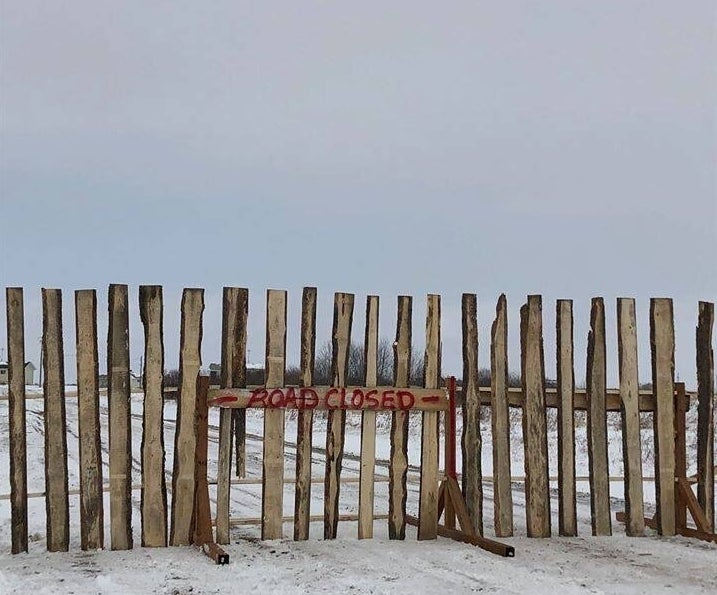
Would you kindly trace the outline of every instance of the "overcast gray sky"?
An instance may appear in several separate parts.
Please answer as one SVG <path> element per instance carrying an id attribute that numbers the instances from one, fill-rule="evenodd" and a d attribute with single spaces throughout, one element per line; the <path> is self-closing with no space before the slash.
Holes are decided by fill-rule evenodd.
<path id="1" fill-rule="evenodd" d="M 222 285 L 250 287 L 250 360 L 262 361 L 265 288 L 290 290 L 289 358 L 297 362 L 300 291 L 305 284 L 319 287 L 319 341 L 328 339 L 333 291 L 356 292 L 355 335 L 362 337 L 364 301 L 368 292 L 382 296 L 381 335 L 394 336 L 396 294 L 414 295 L 414 337 L 422 344 L 426 292 L 443 295 L 444 372 L 460 374 L 460 293 L 478 293 L 481 337 L 480 364 L 488 366 L 488 330 L 498 295 L 505 291 L 509 301 L 513 367 L 517 369 L 517 312 L 527 293 L 543 294 L 547 373 L 554 376 L 554 299 L 575 299 L 576 374 L 584 379 L 585 339 L 592 295 L 607 299 L 610 378 L 616 379 L 615 297 L 638 298 L 642 378 L 648 378 L 648 297 L 673 296 L 677 323 L 677 373 L 694 384 L 694 330 L 698 300 L 717 298 L 717 240 L 716 17 L 714 1 L 389 2 L 73 1 L 1 0 L 0 5 L 1 192 L 0 285 L 25 287 L 28 357 L 39 363 L 40 287 L 61 287 L 64 291 L 68 378 L 74 378 L 73 289 L 99 288 L 101 334 L 106 333 L 106 287 L 111 281 L 131 284 L 133 367 L 138 365 L 142 340 L 136 304 L 139 283 L 164 284 L 168 365 L 176 361 L 181 287 L 206 287 L 204 363 L 219 360 Z"/>

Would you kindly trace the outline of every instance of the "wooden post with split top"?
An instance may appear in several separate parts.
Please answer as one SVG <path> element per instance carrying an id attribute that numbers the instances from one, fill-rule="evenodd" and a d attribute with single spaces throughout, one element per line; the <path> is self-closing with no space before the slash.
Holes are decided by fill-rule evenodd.
<path id="1" fill-rule="evenodd" d="M 483 537 L 477 534 L 470 518 L 460 486 L 457 480 L 456 459 L 456 381 L 455 377 L 450 377 L 448 381 L 449 397 L 449 408 L 446 414 L 445 451 L 445 475 L 439 487 L 438 504 L 438 515 L 439 521 L 444 511 L 446 515 L 444 525 L 438 524 L 438 535 L 475 546 L 504 557 L 515 557 L 514 547 L 500 542 Z M 418 518 L 407 515 L 406 522 L 413 525 L 418 526 Z M 460 524 L 460 530 L 455 528 L 455 516 Z"/>

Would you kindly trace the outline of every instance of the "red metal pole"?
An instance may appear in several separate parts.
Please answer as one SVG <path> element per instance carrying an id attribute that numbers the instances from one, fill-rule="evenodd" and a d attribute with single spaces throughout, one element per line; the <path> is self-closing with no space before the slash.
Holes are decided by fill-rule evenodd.
<path id="1" fill-rule="evenodd" d="M 449 418 L 448 431 L 446 446 L 448 454 L 446 474 L 450 477 L 457 479 L 456 464 L 456 378 L 452 375 L 449 379 L 449 409 L 448 414 Z"/>

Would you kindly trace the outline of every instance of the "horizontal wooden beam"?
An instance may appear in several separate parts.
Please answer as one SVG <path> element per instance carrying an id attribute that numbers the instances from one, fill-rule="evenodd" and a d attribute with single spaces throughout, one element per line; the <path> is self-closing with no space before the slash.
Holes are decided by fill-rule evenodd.
<path id="1" fill-rule="evenodd" d="M 448 410 L 448 395 L 444 389 L 400 388 L 387 386 L 379 387 L 339 387 L 318 386 L 314 387 L 291 387 L 271 388 L 261 387 L 252 389 L 240 388 L 225 388 L 209 390 L 209 406 L 235 408 L 295 409 L 304 410 L 365 410 L 388 411 L 403 410 L 444 411 Z"/>
<path id="2" fill-rule="evenodd" d="M 231 526 L 261 525 L 261 518 L 257 517 L 253 518 L 249 517 L 247 518 L 230 518 L 229 522 Z M 358 521 L 358 514 L 344 514 L 338 516 L 338 521 Z M 324 521 L 324 514 L 320 515 L 311 515 L 309 518 L 311 522 Z M 376 514 L 373 521 L 389 519 L 387 514 Z M 295 521 L 293 516 L 284 516 L 281 522 L 288 523 Z"/>

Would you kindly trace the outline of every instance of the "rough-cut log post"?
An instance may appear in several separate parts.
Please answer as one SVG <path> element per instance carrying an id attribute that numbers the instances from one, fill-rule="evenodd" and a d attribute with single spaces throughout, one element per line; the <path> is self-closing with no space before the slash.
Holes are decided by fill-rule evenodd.
<path id="1" fill-rule="evenodd" d="M 24 305 L 22 288 L 6 288 L 6 299 L 8 362 L 8 389 L 10 462 L 11 534 L 11 552 L 15 554 L 28 550 L 27 472 L 27 449 L 26 432 L 24 326 Z"/>
<path id="2" fill-rule="evenodd" d="M 408 411 L 396 411 L 392 413 L 391 432 L 391 453 L 389 465 L 389 513 L 388 526 L 390 539 L 405 539 L 407 488 L 406 484 L 408 463 Z M 398 296 L 397 328 L 394 349 L 394 387 L 409 387 L 411 366 L 412 318 L 412 296 Z"/>
<path id="3" fill-rule="evenodd" d="M 246 360 L 249 298 L 248 289 L 239 289 L 237 311 L 237 320 L 236 353 L 232 373 L 235 386 L 246 386 Z M 242 478 L 246 477 L 246 411 L 242 409 L 232 410 L 231 419 L 231 432 L 233 436 L 235 455 L 235 472 L 237 477 Z"/>
<path id="4" fill-rule="evenodd" d="M 525 403 L 523 411 L 523 432 L 525 467 L 526 520 L 528 537 L 549 537 L 551 533 L 551 525 L 548 472 L 547 427 L 546 423 L 544 359 L 542 325 L 542 298 L 538 295 L 529 295 L 527 303 L 521 309 L 521 374 Z"/>
<path id="5" fill-rule="evenodd" d="M 508 537 L 513 535 L 513 510 L 511 480 L 510 433 L 508 390 L 507 316 L 507 303 L 505 294 L 501 294 L 496 305 L 496 317 L 491 328 L 491 417 L 493 450 L 494 529 L 496 537 Z"/>
<path id="6" fill-rule="evenodd" d="M 346 411 L 342 410 L 330 410 L 327 419 L 326 452 L 326 469 L 324 489 L 324 539 L 334 539 L 337 533 L 341 467 L 343 455 Z M 353 315 L 354 295 L 345 293 L 335 293 L 332 341 L 333 348 L 332 361 L 332 386 L 343 386 L 347 385 L 351 328 Z"/>
<path id="7" fill-rule="evenodd" d="M 111 284 L 109 288 L 108 305 L 108 324 L 107 357 L 109 424 L 109 465 L 111 550 L 133 549 L 132 522 L 132 459 L 131 414 L 128 296 L 128 287 L 124 285 Z"/>
<path id="8" fill-rule="evenodd" d="M 481 454 L 482 443 L 480 429 L 480 400 L 478 392 L 478 338 L 477 315 L 477 295 L 465 293 L 462 297 L 463 402 L 462 407 L 463 418 L 462 445 L 462 488 L 472 525 L 479 535 L 483 535 L 483 524 L 482 520 L 483 504 Z"/>
<path id="9" fill-rule="evenodd" d="M 248 289 L 224 286 L 223 294 L 221 373 L 220 382 L 222 387 L 244 387 L 246 382 L 246 358 L 248 303 Z M 232 449 L 232 409 L 220 409 L 217 475 L 217 498 L 216 543 L 229 544 L 230 528 L 229 524 L 231 459 Z M 239 409 L 242 419 L 245 419 L 245 409 Z"/>
<path id="10" fill-rule="evenodd" d="M 42 343 L 44 405 L 46 508 L 47 551 L 68 551 L 69 543 L 69 515 L 65 397 L 63 336 L 62 331 L 62 298 L 60 289 L 43 289 L 43 338 Z"/>
<path id="11" fill-rule="evenodd" d="M 559 535 L 564 536 L 577 536 L 575 451 L 574 394 L 575 387 L 574 374 L 573 307 L 572 300 L 563 300 L 556 302 L 556 349 L 558 404 L 558 481 L 559 503 Z"/>
<path id="12" fill-rule="evenodd" d="M 650 304 L 650 329 L 653 390 L 655 397 L 655 412 L 654 416 L 655 434 L 655 458 L 657 510 L 657 530 L 661 535 L 670 536 L 675 535 L 675 450 L 674 427 L 674 327 L 672 299 L 667 298 L 652 298 Z"/>
<path id="13" fill-rule="evenodd" d="M 373 538 L 374 506 L 374 483 L 375 461 L 376 431 L 376 411 L 364 410 L 362 416 L 360 471 L 358 526 L 358 539 Z M 377 385 L 377 370 L 379 323 L 379 296 L 367 296 L 364 353 L 365 369 L 364 386 L 372 387 Z"/>
<path id="14" fill-rule="evenodd" d="M 262 540 L 282 539 L 284 471 L 284 453 L 285 411 L 281 409 L 266 409 L 264 413 L 264 441 L 262 487 Z M 266 388 L 283 387 L 285 380 L 286 337 L 287 330 L 287 292 L 279 290 L 267 290 L 266 338 Z"/>
<path id="15" fill-rule="evenodd" d="M 421 470 L 419 501 L 419 517 L 418 540 L 437 539 L 438 515 L 438 489 L 439 485 L 438 468 L 438 412 L 424 411 L 422 415 Z M 439 388 L 441 376 L 441 343 L 440 326 L 441 312 L 440 295 L 430 294 L 427 300 L 426 335 L 426 345 L 424 371 L 424 388 Z"/>
<path id="16" fill-rule="evenodd" d="M 144 394 L 143 417 L 143 431 L 141 448 L 142 470 L 141 512 L 142 534 L 142 547 L 165 547 L 167 543 L 167 500 L 165 474 L 165 452 L 163 432 L 163 382 L 164 360 L 163 333 L 163 303 L 161 286 L 139 286 L 139 308 L 144 331 L 144 363 L 143 386 Z"/>
<path id="17" fill-rule="evenodd" d="M 309 539 L 312 463 L 312 444 L 313 410 L 299 410 L 297 416 L 297 445 L 294 530 L 294 540 L 305 540 Z M 302 297 L 300 375 L 300 386 L 304 387 L 313 386 L 313 375 L 315 360 L 317 291 L 315 287 L 304 287 Z"/>
<path id="18" fill-rule="evenodd" d="M 589 407 L 587 417 L 588 456 L 589 462 L 592 532 L 596 536 L 608 536 L 612 534 L 610 512 L 609 471 L 607 436 L 606 387 L 606 355 L 604 302 L 602 298 L 593 298 L 591 309 L 591 329 L 588 336 L 586 379 L 587 394 Z"/>
<path id="19" fill-rule="evenodd" d="M 635 300 L 631 298 L 617 298 L 618 349 L 621 407 L 625 492 L 626 535 L 639 536 L 645 534 L 642 475 L 642 462 L 640 428 L 638 357 Z"/>
<path id="20" fill-rule="evenodd" d="M 714 435 L 713 417 L 715 388 L 714 381 L 714 354 L 712 346 L 712 337 L 714 322 L 714 303 L 700 301 L 698 323 L 696 331 L 696 353 L 698 396 L 697 460 L 697 499 L 706 517 L 710 531 L 714 531 Z"/>
<path id="21" fill-rule="evenodd" d="M 196 431 L 195 418 L 197 395 L 197 381 L 201 365 L 202 318 L 204 307 L 204 289 L 184 289 L 181 310 L 182 314 L 180 336 L 180 368 L 179 389 L 177 399 L 177 418 L 175 436 L 174 461 L 172 481 L 172 518 L 170 538 L 171 545 L 188 545 L 192 543 L 193 537 L 191 525 L 193 510 L 195 487 L 195 469 Z"/>
<path id="22" fill-rule="evenodd" d="M 80 290 L 75 292 L 78 402 L 79 456 L 80 468 L 80 504 L 81 548 L 85 550 L 102 548 L 104 523 L 103 512 L 103 487 L 99 415 L 99 389 L 98 366 L 97 327 L 96 319 L 97 311 L 96 290 Z"/>

